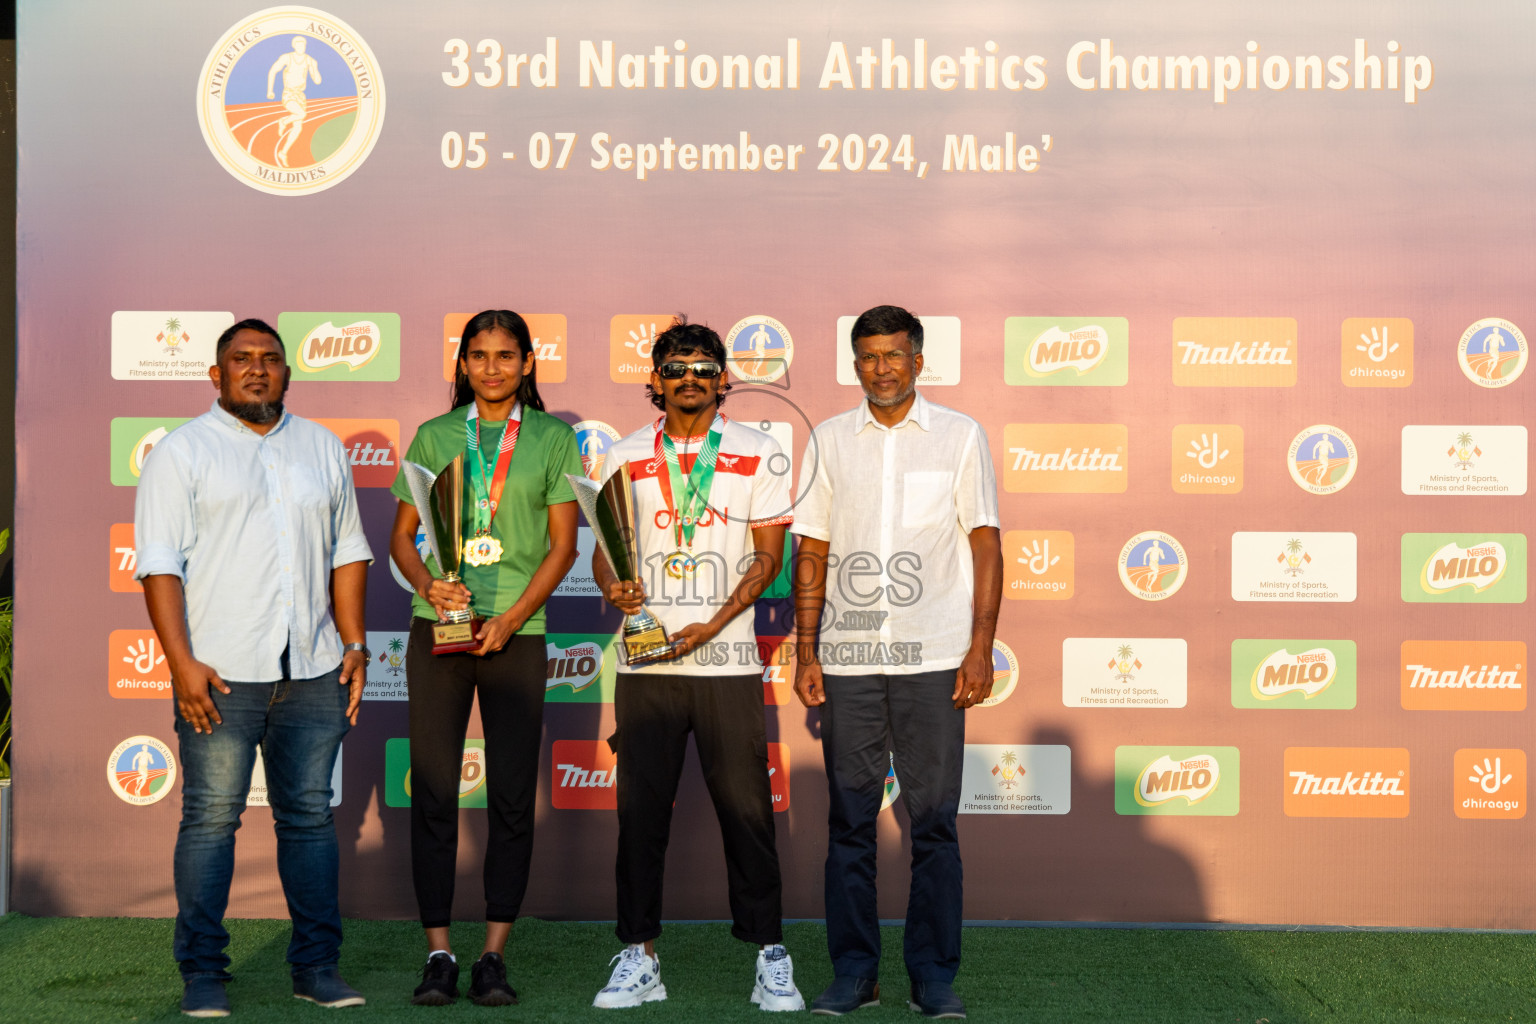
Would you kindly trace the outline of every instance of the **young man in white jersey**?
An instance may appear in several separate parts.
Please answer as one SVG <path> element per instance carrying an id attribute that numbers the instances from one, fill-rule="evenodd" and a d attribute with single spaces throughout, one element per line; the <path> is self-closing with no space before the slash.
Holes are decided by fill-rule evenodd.
<path id="1" fill-rule="evenodd" d="M 594 574 L 608 601 L 628 615 L 645 606 L 659 619 L 674 643 L 670 658 L 621 668 L 616 679 L 614 748 L 618 763 L 617 935 L 626 945 L 593 1005 L 599 1008 L 629 1007 L 666 998 L 654 944 L 661 931 L 664 860 L 678 784 L 691 731 L 724 838 L 734 936 L 759 947 L 751 1000 L 765 1010 L 803 1010 L 805 1003 L 793 980 L 791 959 L 782 943 L 781 884 L 768 772 L 761 661 L 757 649 L 753 603 L 778 573 L 791 512 L 788 464 L 774 439 L 720 415 L 725 396 L 725 349 L 716 331 L 680 320 L 655 340 L 648 394 L 661 415 L 611 447 L 604 463 L 605 480 L 627 462 L 633 479 L 639 580 L 619 580 L 599 550 L 594 556 Z"/>

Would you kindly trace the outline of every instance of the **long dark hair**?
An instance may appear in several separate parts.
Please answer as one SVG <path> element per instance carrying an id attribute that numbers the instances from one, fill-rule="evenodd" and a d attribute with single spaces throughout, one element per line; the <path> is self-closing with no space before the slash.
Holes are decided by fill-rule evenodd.
<path id="1" fill-rule="evenodd" d="M 537 389 L 536 379 L 537 365 L 530 332 L 523 318 L 511 310 L 485 310 L 471 317 L 463 329 L 455 364 L 451 409 L 462 407 L 474 401 L 474 394 L 464 368 L 464 354 L 471 339 L 484 332 L 501 329 L 515 339 L 524 359 L 531 367 L 518 384 L 517 399 L 525 406 L 544 412 L 545 407 Z"/>

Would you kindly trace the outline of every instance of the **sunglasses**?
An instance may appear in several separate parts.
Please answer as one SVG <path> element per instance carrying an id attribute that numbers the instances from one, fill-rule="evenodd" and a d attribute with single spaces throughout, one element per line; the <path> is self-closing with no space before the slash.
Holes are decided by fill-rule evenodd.
<path id="1" fill-rule="evenodd" d="M 697 379 L 712 379 L 717 377 L 723 372 L 720 364 L 713 361 L 701 361 L 691 363 L 677 362 L 667 362 L 660 365 L 656 371 L 661 378 L 671 380 L 681 379 L 691 370 Z"/>

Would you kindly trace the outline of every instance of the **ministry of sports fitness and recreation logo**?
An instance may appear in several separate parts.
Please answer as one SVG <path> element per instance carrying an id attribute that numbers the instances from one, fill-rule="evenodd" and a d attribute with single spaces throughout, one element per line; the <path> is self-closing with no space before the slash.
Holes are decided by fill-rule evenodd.
<path id="1" fill-rule="evenodd" d="M 1358 466 L 1357 450 L 1350 436 L 1339 428 L 1324 423 L 1303 428 L 1294 438 L 1287 452 L 1287 465 L 1293 481 L 1304 490 L 1314 494 L 1325 495 L 1342 490 L 1352 480 Z"/>
<path id="2" fill-rule="evenodd" d="M 1179 542 L 1170 535 L 1159 531 L 1146 531 L 1133 536 L 1123 546 L 1118 559 L 1120 579 L 1127 591 L 1139 599 L 1149 601 L 1160 601 L 1172 596 L 1181 588 L 1187 576 L 1188 563 L 1185 552 Z"/>
<path id="3" fill-rule="evenodd" d="M 1465 376 L 1478 386 L 1491 389 L 1501 388 L 1514 382 L 1523 373 L 1528 361 L 1528 348 L 1526 338 L 1519 328 L 1509 321 L 1499 318 L 1484 318 L 1470 325 L 1460 338 L 1458 345 L 1458 362 Z"/>
<path id="4" fill-rule="evenodd" d="M 233 176 L 251 187 L 270 194 L 288 196 L 314 194 L 341 182 L 363 164 L 380 136 L 385 110 L 385 94 L 379 64 L 365 41 L 348 24 L 324 12 L 309 7 L 285 6 L 261 9 L 233 26 L 211 49 L 198 80 L 197 111 L 202 134 L 215 157 Z"/>
<path id="5" fill-rule="evenodd" d="M 1187 642 L 1180 638 L 1085 638 L 1069 637 L 1062 641 L 1062 704 L 1067 707 L 1106 707 L 1182 708 L 1187 704 L 1188 680 Z"/>
<path id="6" fill-rule="evenodd" d="M 778 320 L 762 315 L 755 315 L 744 318 L 735 324 L 724 341 L 730 370 L 741 380 L 756 383 L 771 383 L 783 377 L 792 362 L 794 351 L 793 341 L 787 328 Z"/>
<path id="7" fill-rule="evenodd" d="M 108 783 L 115 795 L 127 803 L 138 806 L 153 804 L 164 798 L 173 789 L 177 773 L 176 758 L 164 743 L 152 736 L 138 735 L 127 738 L 115 747 L 108 758 L 106 772 Z"/>

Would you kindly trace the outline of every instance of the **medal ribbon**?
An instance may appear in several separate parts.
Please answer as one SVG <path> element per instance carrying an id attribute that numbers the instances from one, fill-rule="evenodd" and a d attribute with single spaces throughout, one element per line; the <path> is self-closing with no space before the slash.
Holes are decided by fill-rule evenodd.
<path id="1" fill-rule="evenodd" d="M 520 406 L 507 420 L 500 442 L 493 472 L 490 481 L 486 481 L 486 459 L 480 450 L 479 423 L 476 407 L 472 404 L 466 422 L 466 447 L 474 471 L 469 475 L 477 497 L 474 507 L 474 517 L 477 536 L 488 534 L 502 495 L 511 459 L 517 443 L 520 427 Z"/>
<path id="2" fill-rule="evenodd" d="M 657 425 L 655 444 L 655 457 L 658 462 L 666 462 L 667 474 L 658 474 L 664 501 L 673 518 L 678 547 L 691 546 L 698 522 L 707 506 L 716 469 L 725 418 L 717 415 L 705 440 L 695 459 L 685 483 L 675 445 L 671 437 L 666 434 L 661 421 Z M 678 492 L 684 497 L 680 505 L 673 500 Z"/>

